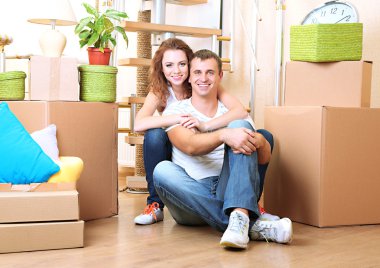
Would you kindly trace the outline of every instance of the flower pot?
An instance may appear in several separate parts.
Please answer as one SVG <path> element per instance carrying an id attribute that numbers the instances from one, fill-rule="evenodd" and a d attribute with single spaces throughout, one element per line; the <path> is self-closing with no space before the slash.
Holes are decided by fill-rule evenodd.
<path id="1" fill-rule="evenodd" d="M 87 50 L 88 51 L 89 63 L 91 65 L 109 65 L 110 57 L 112 50 L 108 48 L 104 48 L 104 52 L 102 52 L 97 48 L 92 47 L 88 47 Z"/>

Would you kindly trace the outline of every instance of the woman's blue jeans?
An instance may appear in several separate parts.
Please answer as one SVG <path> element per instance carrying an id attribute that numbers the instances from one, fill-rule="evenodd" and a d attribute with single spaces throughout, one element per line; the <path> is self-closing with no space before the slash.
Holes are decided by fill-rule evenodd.
<path id="1" fill-rule="evenodd" d="M 143 148 L 144 164 L 146 175 L 146 179 L 148 186 L 149 195 L 147 198 L 147 205 L 155 202 L 159 203 L 161 209 L 165 206 L 159 197 L 154 187 L 153 180 L 153 171 L 157 164 L 161 162 L 166 160 L 171 161 L 172 146 L 169 140 L 166 132 L 161 128 L 153 128 L 155 129 L 150 129 L 145 132 Z"/>
<path id="2" fill-rule="evenodd" d="M 259 211 L 257 202 L 261 194 L 261 180 L 259 174 L 257 159 L 257 153 L 255 152 L 248 156 L 246 155 L 233 153 L 229 146 L 225 146 L 225 153 L 223 167 L 220 176 L 216 176 L 205 178 L 201 180 L 196 180 L 190 177 L 183 168 L 169 161 L 164 161 L 158 164 L 154 170 L 154 183 L 158 194 L 169 210 L 171 214 L 177 223 L 187 225 L 201 225 L 206 223 L 220 231 L 224 231 L 228 225 L 230 212 L 235 208 L 244 208 L 248 210 L 250 215 L 251 220 L 250 225 L 252 225 L 259 215 Z M 249 123 L 243 120 L 238 120 L 230 123 L 228 127 L 233 128 L 244 127 L 252 129 Z"/>

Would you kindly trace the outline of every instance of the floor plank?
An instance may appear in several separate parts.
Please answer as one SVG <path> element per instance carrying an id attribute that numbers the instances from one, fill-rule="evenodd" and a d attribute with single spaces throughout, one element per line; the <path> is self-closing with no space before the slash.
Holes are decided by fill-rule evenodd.
<path id="1" fill-rule="evenodd" d="M 133 222 L 134 216 L 140 212 L 144 206 L 146 198 L 145 194 L 133 194 L 122 192 L 119 196 L 120 209 L 119 216 L 105 219 L 86 222 L 85 227 L 85 248 L 5 254 L 0 254 L 0 267 L 108 267 L 239 267 L 380 267 L 380 225 L 359 226 L 332 228 L 320 228 L 294 223 L 294 239 L 291 245 L 284 245 L 262 242 L 250 242 L 249 248 L 244 251 L 234 251 L 222 249 L 219 245 L 221 234 L 208 227 L 188 227 L 177 225 L 166 209 L 164 222 L 148 226 L 136 226 Z"/>

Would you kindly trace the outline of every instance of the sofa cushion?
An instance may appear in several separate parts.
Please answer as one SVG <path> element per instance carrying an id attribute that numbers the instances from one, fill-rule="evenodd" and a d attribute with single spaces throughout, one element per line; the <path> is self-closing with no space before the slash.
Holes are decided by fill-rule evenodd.
<path id="1" fill-rule="evenodd" d="M 59 151 L 57 143 L 56 132 L 56 125 L 52 124 L 45 128 L 31 133 L 31 137 L 35 140 L 45 153 L 54 161 L 55 161 L 58 165 L 60 160 L 59 157 Z"/>
<path id="2" fill-rule="evenodd" d="M 0 183 L 24 184 L 46 182 L 51 176 L 60 170 L 59 166 L 45 154 L 41 148 L 33 139 L 16 117 L 10 110 L 7 103 L 1 101 L 0 106 Z"/>

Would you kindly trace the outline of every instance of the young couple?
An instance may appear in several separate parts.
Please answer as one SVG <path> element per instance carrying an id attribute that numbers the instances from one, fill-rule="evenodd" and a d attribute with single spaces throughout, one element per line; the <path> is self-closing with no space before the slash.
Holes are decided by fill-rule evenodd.
<path id="1" fill-rule="evenodd" d="M 286 218 L 281 219 L 267 213 L 260 213 L 258 202 L 263 188 L 265 172 L 270 159 L 273 140 L 271 134 L 263 130 L 256 131 L 251 120 L 240 102 L 225 92 L 220 84 L 223 75 L 221 59 L 214 53 L 208 50 L 200 50 L 194 54 L 187 44 L 174 37 L 163 42 L 154 57 L 150 77 L 150 91 L 142 108 L 136 116 L 135 127 L 136 131 L 146 131 L 144 142 L 144 161 L 149 194 L 144 212 L 135 218 L 135 224 L 152 224 L 163 220 L 164 203 L 178 224 L 193 225 L 207 224 L 219 231 L 224 232 L 220 244 L 226 247 L 246 248 L 250 238 L 254 240 L 270 240 L 282 243 L 290 243 L 292 236 L 292 222 Z M 163 115 L 154 116 L 156 110 Z"/>

